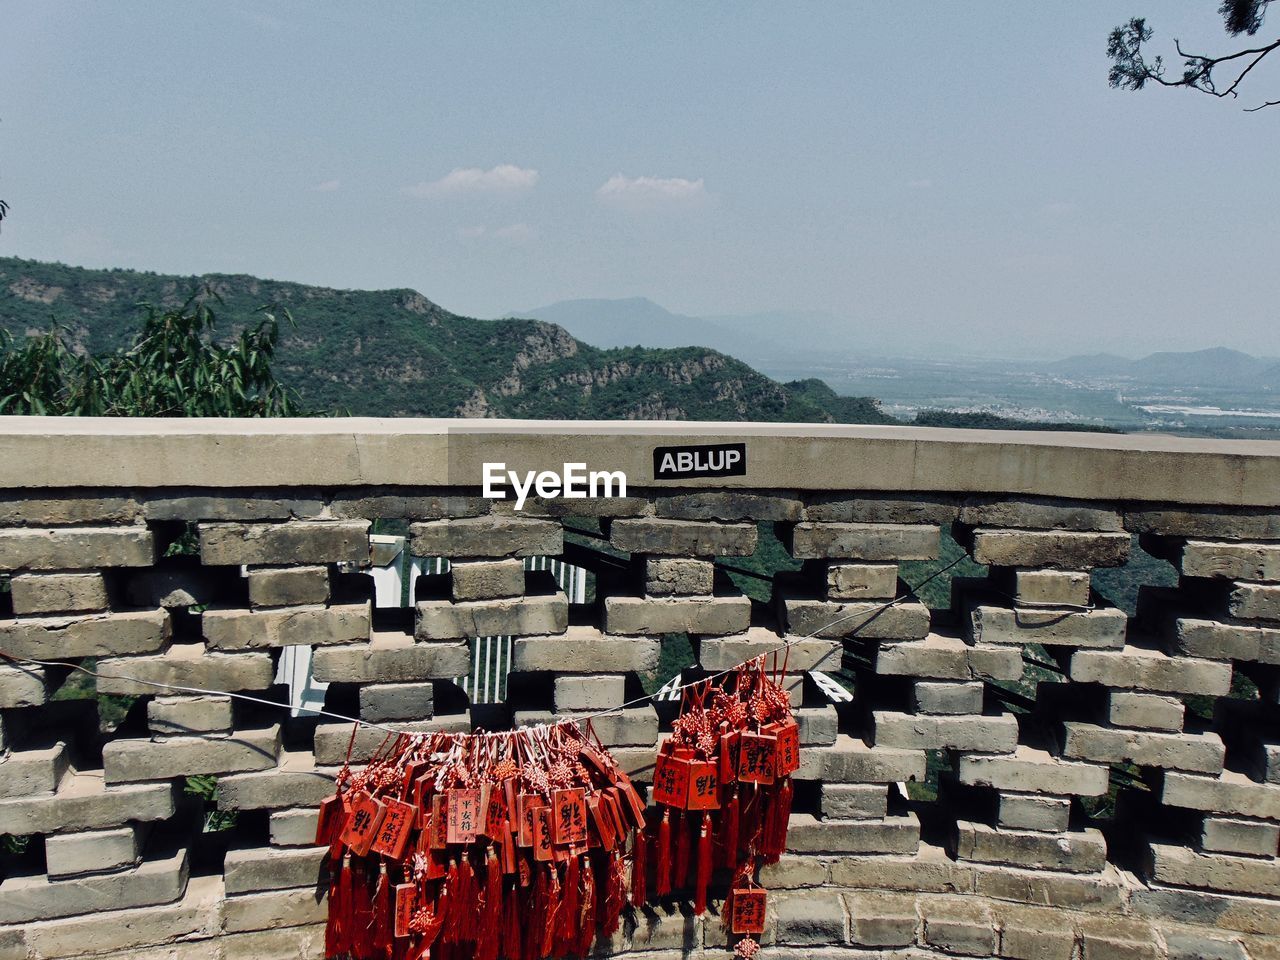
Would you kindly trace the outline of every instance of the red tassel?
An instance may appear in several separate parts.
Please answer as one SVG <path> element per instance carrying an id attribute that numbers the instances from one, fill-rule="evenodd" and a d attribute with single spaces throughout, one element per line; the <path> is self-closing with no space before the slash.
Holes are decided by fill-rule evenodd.
<path id="1" fill-rule="evenodd" d="M 511 958 L 520 958 L 522 954 L 521 946 L 522 940 L 522 907 L 525 900 L 524 892 L 518 884 L 514 884 L 508 897 L 504 898 L 503 938 L 504 948 L 502 955 Z"/>
<path id="2" fill-rule="evenodd" d="M 657 831 L 656 845 L 657 851 L 657 867 L 655 889 L 657 896 L 662 897 L 669 895 L 672 887 L 671 862 L 671 834 L 670 813 L 669 809 L 665 809 Z"/>
<path id="3" fill-rule="evenodd" d="M 479 925 L 480 889 L 469 855 L 464 849 L 459 858 L 459 887 L 456 899 L 459 906 L 456 942 L 474 942 L 479 936 Z"/>
<path id="4" fill-rule="evenodd" d="M 703 813 L 698 846 L 698 856 L 695 892 L 695 904 L 694 909 L 695 915 L 701 915 L 706 912 L 707 902 L 707 891 L 710 881 L 712 869 L 712 854 L 711 832 L 709 828 L 709 814 Z"/>
<path id="5" fill-rule="evenodd" d="M 732 788 L 732 795 L 728 803 L 722 822 L 722 835 L 723 839 L 722 852 L 724 866 L 733 869 L 737 865 L 739 842 L 740 816 L 740 804 L 739 791 L 736 785 Z"/>
<path id="6" fill-rule="evenodd" d="M 500 952 L 500 939 L 502 935 L 503 904 L 502 891 L 502 874 L 500 862 L 491 847 L 486 863 L 486 877 L 480 923 L 477 932 L 476 960 L 497 960 Z"/>
<path id="7" fill-rule="evenodd" d="M 562 915 L 561 908 L 563 893 L 555 863 L 547 864 L 545 872 L 547 879 L 547 906 L 544 913 L 545 921 L 541 947 L 541 957 L 548 957 L 552 955 Z"/>
<path id="8" fill-rule="evenodd" d="M 386 956 L 394 940 L 394 921 L 391 913 L 392 909 L 389 881 L 384 864 L 380 871 L 374 896 L 372 910 L 373 915 L 371 924 L 373 952 L 375 956 Z"/>
<path id="9" fill-rule="evenodd" d="M 631 904 L 637 908 L 643 905 L 647 899 L 647 878 L 649 837 L 645 831 L 639 831 L 634 834 L 632 849 Z"/>
<path id="10" fill-rule="evenodd" d="M 596 874 L 590 855 L 586 854 L 582 859 L 580 902 L 577 914 L 572 918 L 572 930 L 576 932 L 576 937 L 570 937 L 572 955 L 584 956 L 589 952 L 595 937 L 598 886 Z"/>
<path id="11" fill-rule="evenodd" d="M 677 838 L 674 871 L 672 882 L 672 886 L 678 889 L 687 889 L 690 885 L 691 878 L 689 868 L 692 843 L 692 818 L 688 812 L 681 812 L 679 823 L 674 826 Z"/>
<path id="12" fill-rule="evenodd" d="M 367 862 L 358 858 L 353 865 L 352 951 L 359 960 L 372 960 L 376 946 L 374 938 L 374 918 L 371 884 Z"/>
<path id="13" fill-rule="evenodd" d="M 345 857 L 337 861 L 340 865 L 331 880 L 329 911 L 330 920 L 326 930 L 326 957 L 337 957 L 350 953 L 352 946 L 351 934 L 353 905 L 352 898 L 352 877 L 349 863 Z"/>
<path id="14" fill-rule="evenodd" d="M 793 787 L 791 779 L 787 778 L 775 795 L 771 806 L 767 833 L 762 852 L 767 863 L 777 862 L 785 850 L 791 808 L 793 797 Z"/>
<path id="15" fill-rule="evenodd" d="M 621 855 L 616 850 L 606 855 L 604 888 L 598 895 L 598 913 L 597 922 L 603 932 L 605 938 L 611 937 L 616 931 L 619 925 L 621 913 L 624 906 L 624 879 Z"/>

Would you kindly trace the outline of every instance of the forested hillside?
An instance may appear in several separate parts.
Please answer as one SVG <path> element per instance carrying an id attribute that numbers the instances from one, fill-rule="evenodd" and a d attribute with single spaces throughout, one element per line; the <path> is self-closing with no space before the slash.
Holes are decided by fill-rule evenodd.
<path id="1" fill-rule="evenodd" d="M 745 420 L 811 422 L 890 423 L 873 399 L 840 397 L 815 380 L 782 385 L 725 354 L 702 348 L 602 350 L 582 343 L 555 324 L 530 319 L 480 320 L 453 315 L 413 290 L 349 291 L 225 274 L 183 277 L 125 270 L 96 270 L 11 258 L 0 258 L 0 325 L 17 336 L 63 324 L 76 346 L 95 352 L 123 347 L 140 324 L 140 301 L 171 308 L 206 287 L 222 300 L 213 306 L 227 336 L 252 319 L 254 310 L 265 304 L 288 308 L 297 326 L 283 327 L 276 376 L 299 392 L 306 408 L 357 415 L 552 418 Z"/>

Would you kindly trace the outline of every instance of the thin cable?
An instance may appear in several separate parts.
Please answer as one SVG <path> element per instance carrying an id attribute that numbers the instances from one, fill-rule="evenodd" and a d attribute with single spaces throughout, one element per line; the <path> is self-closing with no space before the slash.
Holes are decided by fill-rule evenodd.
<path id="1" fill-rule="evenodd" d="M 798 643 L 812 638 L 838 624 L 860 617 L 869 620 L 906 599 L 917 595 L 919 589 L 956 566 L 967 557 L 963 555 L 936 571 L 914 588 L 869 611 L 861 611 L 835 619 L 802 636 L 792 637 L 774 648 L 764 651 L 730 667 L 694 681 L 679 685 L 668 692 L 676 692 L 703 684 L 732 672 L 747 664 L 783 651 Z M 168 690 L 204 695 L 224 696 L 281 709 L 293 709 L 292 705 L 235 692 L 187 686 L 143 679 L 115 673 L 104 675 L 81 665 L 16 656 L 0 649 L 0 657 L 13 663 L 25 663 L 51 667 L 67 667 L 97 679 L 121 680 Z M 625 702 L 620 706 L 586 714 L 574 714 L 552 723 L 542 723 L 509 731 L 485 732 L 479 735 L 490 737 L 510 737 L 522 731 L 547 729 L 568 724 L 575 725 L 622 712 L 630 708 L 654 700 L 657 692 Z M 436 732 L 404 730 L 320 709 L 300 708 L 310 715 L 322 716 L 380 730 L 389 734 L 428 735 Z M 477 734 L 457 734 L 440 731 L 442 736 L 459 737 Z"/>

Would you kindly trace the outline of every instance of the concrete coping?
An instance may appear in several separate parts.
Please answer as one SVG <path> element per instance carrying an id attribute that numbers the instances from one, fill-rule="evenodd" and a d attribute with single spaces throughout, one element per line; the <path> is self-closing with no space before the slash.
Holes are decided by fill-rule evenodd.
<path id="1" fill-rule="evenodd" d="M 1103 500 L 1231 506 L 1280 505 L 1280 442 L 1181 438 L 1169 435 L 967 430 L 897 426 L 753 423 L 466 420 L 405 418 L 175 419 L 0 417 L 0 489 L 70 488 L 479 487 L 485 463 L 503 463 L 515 471 L 562 470 L 564 463 L 584 463 L 588 470 L 624 471 L 629 489 L 710 488 L 883 491 L 903 495 L 928 492 L 1009 494 Z M 745 443 L 746 470 L 744 475 L 655 480 L 654 447 Z"/>

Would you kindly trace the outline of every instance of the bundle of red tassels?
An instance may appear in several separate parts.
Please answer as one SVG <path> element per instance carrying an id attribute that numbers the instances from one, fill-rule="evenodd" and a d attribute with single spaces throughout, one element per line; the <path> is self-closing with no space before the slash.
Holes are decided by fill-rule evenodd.
<path id="1" fill-rule="evenodd" d="M 655 895 L 664 896 L 678 889 L 692 889 L 696 914 L 706 910 L 708 888 L 714 868 L 729 869 L 732 879 L 723 917 L 734 934 L 754 934 L 762 931 L 765 892 L 754 880 L 761 864 L 776 862 L 785 848 L 793 789 L 790 775 L 799 767 L 799 730 L 781 681 L 786 669 L 785 659 L 779 672 L 776 654 L 770 670 L 762 656 L 723 676 L 687 687 L 672 735 L 660 746 L 654 774 L 653 799 L 661 805 L 661 816 L 652 816 L 646 833 L 652 852 Z M 639 862 L 633 874 L 633 903 L 644 901 L 646 874 Z"/>
<path id="2" fill-rule="evenodd" d="M 565 723 L 498 734 L 391 734 L 371 762 L 358 773 L 345 766 L 337 779 L 337 791 L 321 806 L 316 843 L 330 846 L 330 881 L 326 955 L 331 960 L 529 960 L 586 955 L 599 931 L 608 937 L 617 929 L 625 901 L 624 853 L 631 832 L 644 826 L 644 803 L 591 730 Z"/>

